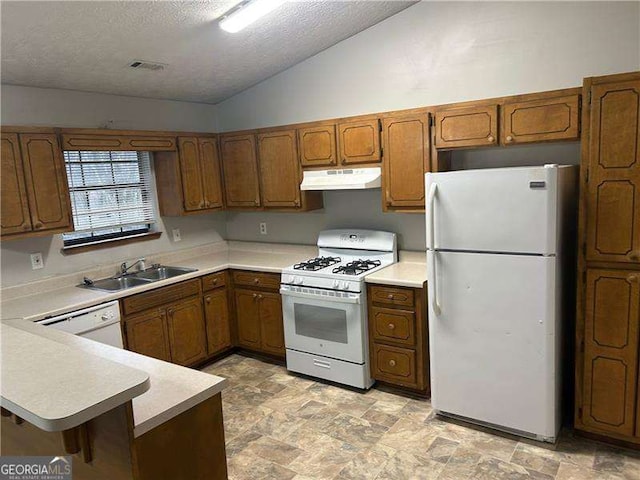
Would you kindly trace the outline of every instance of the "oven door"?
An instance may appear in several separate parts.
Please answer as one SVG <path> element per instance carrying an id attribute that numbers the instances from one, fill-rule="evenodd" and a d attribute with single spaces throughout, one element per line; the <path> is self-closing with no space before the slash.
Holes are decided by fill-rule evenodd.
<path id="1" fill-rule="evenodd" d="M 364 310 L 365 306 L 365 295 L 361 293 L 346 293 L 288 286 L 282 286 L 280 291 L 282 295 L 283 315 L 286 348 L 360 364 L 365 362 L 366 350 L 365 345 L 366 335 Z"/>

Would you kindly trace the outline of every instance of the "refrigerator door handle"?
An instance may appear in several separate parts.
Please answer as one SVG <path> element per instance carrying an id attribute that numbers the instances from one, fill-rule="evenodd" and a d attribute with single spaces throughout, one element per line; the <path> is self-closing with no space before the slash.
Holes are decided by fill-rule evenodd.
<path id="1" fill-rule="evenodd" d="M 429 189 L 428 196 L 428 202 L 427 209 L 429 229 L 430 234 L 427 240 L 427 248 L 431 250 L 431 265 L 427 268 L 430 268 L 432 273 L 432 283 L 431 287 L 432 293 L 431 298 L 432 310 L 436 316 L 440 315 L 441 309 L 438 301 L 437 288 L 436 255 L 437 253 L 435 247 L 435 214 L 434 210 L 435 206 L 435 200 L 437 189 L 437 184 L 432 183 Z"/>

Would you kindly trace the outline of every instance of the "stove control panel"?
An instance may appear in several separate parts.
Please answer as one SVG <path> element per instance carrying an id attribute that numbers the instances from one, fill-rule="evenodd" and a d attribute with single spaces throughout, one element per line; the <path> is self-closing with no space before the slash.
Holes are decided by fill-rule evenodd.
<path id="1" fill-rule="evenodd" d="M 300 286 L 321 288 L 329 290 L 336 290 L 352 292 L 358 292 L 362 291 L 362 282 L 350 280 L 340 280 L 327 278 L 307 276 L 306 277 L 297 275 L 287 274 L 286 273 L 282 275 L 281 280 L 282 284 Z"/>

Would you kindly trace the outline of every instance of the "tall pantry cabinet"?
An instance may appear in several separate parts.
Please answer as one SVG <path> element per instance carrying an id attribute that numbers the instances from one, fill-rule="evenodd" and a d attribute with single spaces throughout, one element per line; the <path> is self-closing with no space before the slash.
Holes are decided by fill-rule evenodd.
<path id="1" fill-rule="evenodd" d="M 581 180 L 579 267 L 576 343 L 576 395 L 575 426 L 580 430 L 630 444 L 640 445 L 640 385 L 638 368 L 640 336 L 640 73 L 634 73 L 584 79 L 584 93 Z"/>

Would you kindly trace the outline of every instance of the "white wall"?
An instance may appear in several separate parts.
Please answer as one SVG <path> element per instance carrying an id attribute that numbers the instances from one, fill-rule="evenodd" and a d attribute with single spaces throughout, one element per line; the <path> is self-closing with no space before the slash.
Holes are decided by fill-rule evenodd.
<path id="1" fill-rule="evenodd" d="M 515 94 L 579 86 L 585 76 L 640 70 L 640 4 L 636 2 L 421 2 L 218 105 L 220 127 L 225 130 L 260 127 Z"/>
<path id="2" fill-rule="evenodd" d="M 640 70 L 640 3 L 631 2 L 422 2 L 217 105 L 221 130 L 253 128 L 531 92 L 580 86 L 585 76 Z M 333 192 L 325 194 L 325 212 L 320 214 L 228 214 L 227 238 L 254 241 L 283 241 L 313 243 L 319 230 L 326 227 L 351 226 L 389 229 L 399 233 L 401 249 L 424 249 L 424 220 L 421 215 L 381 213 L 379 192 Z M 454 169 L 554 163 L 579 164 L 579 144 L 569 143 L 470 150 L 454 152 L 452 165 Z M 258 221 L 267 221 L 271 233 L 265 237 L 258 234 Z"/>
<path id="3" fill-rule="evenodd" d="M 50 89 L 8 85 L 0 86 L 1 125 L 56 126 L 61 127 L 166 130 L 205 132 L 217 131 L 216 116 L 216 107 L 212 105 L 92 93 L 67 90 Z"/>
<path id="4" fill-rule="evenodd" d="M 190 131 L 215 131 L 215 107 L 210 105 L 98 94 L 73 91 L 2 85 L 0 90 L 1 100 L 1 125 L 13 125 L 83 127 L 102 127 L 109 121 L 113 121 L 109 128 Z M 0 245 L 1 281 L 3 287 L 22 283 L 60 274 L 68 273 L 100 265 L 124 261 L 143 256 L 219 241 L 226 236 L 225 212 L 208 215 L 159 219 L 158 229 L 165 232 L 160 239 L 67 256 L 61 254 L 62 235 L 22 240 L 2 241 Z M 30 253 L 42 252 L 45 266 L 42 270 L 31 270 Z M 173 227 L 181 230 L 182 242 L 174 244 L 170 238 Z"/>

